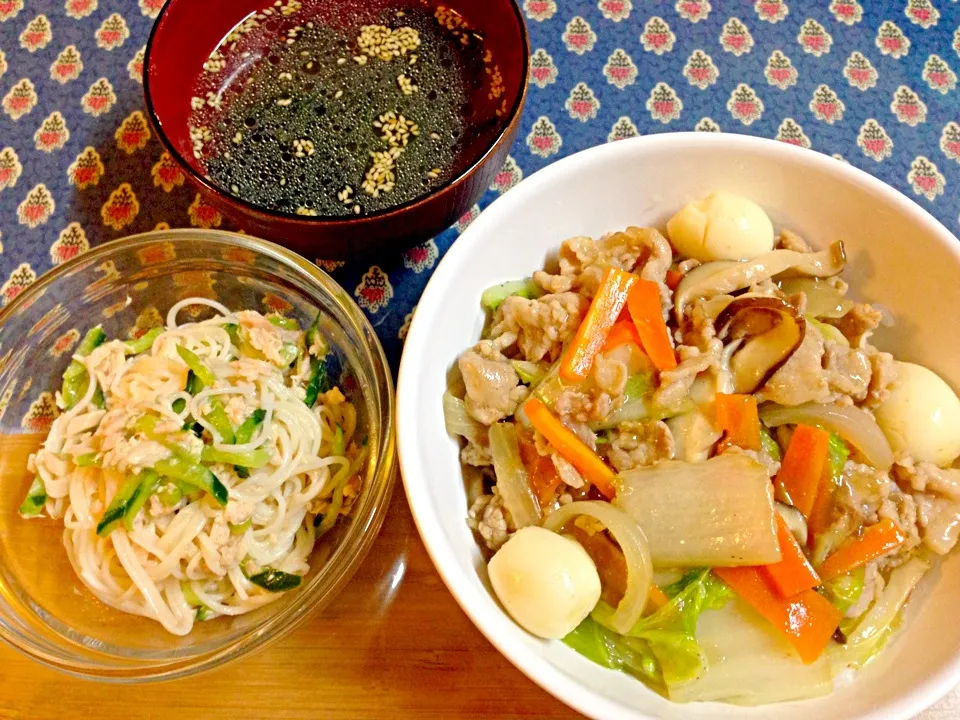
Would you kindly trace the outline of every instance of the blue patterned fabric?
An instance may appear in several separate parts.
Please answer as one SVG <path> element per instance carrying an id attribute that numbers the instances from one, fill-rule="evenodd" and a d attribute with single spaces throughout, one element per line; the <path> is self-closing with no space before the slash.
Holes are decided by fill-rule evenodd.
<path id="1" fill-rule="evenodd" d="M 344 266 L 319 260 L 367 311 L 395 368 L 411 314 L 436 263 L 466 225 L 501 193 L 553 160 L 594 145 L 639 134 L 693 130 L 747 133 L 799 144 L 861 167 L 919 201 L 955 233 L 960 223 L 960 89 L 960 5 L 954 0 L 901 0 L 881 3 L 862 0 L 727 0 L 658 0 L 524 0 L 533 51 L 531 88 L 518 140 L 493 187 L 458 225 L 402 254 Z M 153 137 L 143 116 L 142 51 L 161 0 L 0 0 L 0 285 L 4 304 L 52 266 L 103 241 L 160 227 L 232 227 L 212 208 L 202 203 Z"/>

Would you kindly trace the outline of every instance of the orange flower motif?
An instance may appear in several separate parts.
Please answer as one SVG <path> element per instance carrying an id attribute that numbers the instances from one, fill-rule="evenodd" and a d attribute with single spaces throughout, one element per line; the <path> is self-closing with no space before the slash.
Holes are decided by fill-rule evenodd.
<path id="1" fill-rule="evenodd" d="M 44 184 L 40 183 L 30 190 L 25 198 L 18 207 L 18 220 L 20 224 L 35 228 L 47 222 L 55 210 L 56 205 L 52 195 Z"/>
<path id="2" fill-rule="evenodd" d="M 23 78 L 16 84 L 11 89 L 4 97 L 2 103 L 4 111 L 11 119 L 16 120 L 32 111 L 32 109 L 36 106 L 38 98 L 34 85 L 28 78 Z"/>
<path id="3" fill-rule="evenodd" d="M 98 4 L 97 0 L 66 0 L 65 5 L 65 13 L 70 17 L 76 19 L 81 19 L 90 15 L 97 9 Z"/>
<path id="4" fill-rule="evenodd" d="M 127 68 L 130 79 L 142 84 L 143 80 L 143 72 L 145 56 L 145 46 L 142 46 L 137 52 L 128 64 Z"/>
<path id="5" fill-rule="evenodd" d="M 30 407 L 21 420 L 21 427 L 30 432 L 40 433 L 48 431 L 54 419 L 58 416 L 59 412 L 56 406 L 53 395 L 48 392 L 44 392 L 39 395 L 37 399 L 31 403 Z"/>
<path id="6" fill-rule="evenodd" d="M 157 162 L 152 167 L 151 172 L 154 186 L 162 187 L 164 191 L 169 193 L 176 187 L 184 185 L 185 175 L 169 153 L 164 151 Z"/>
<path id="7" fill-rule="evenodd" d="M 93 146 L 87 146 L 76 158 L 68 168 L 67 173 L 70 184 L 75 185 L 81 190 L 98 184 L 105 171 L 100 155 Z"/>
<path id="8" fill-rule="evenodd" d="M 215 207 L 203 201 L 198 192 L 193 202 L 188 209 L 188 213 L 191 225 L 205 229 L 220 227 L 222 223 L 222 215 Z"/>
<path id="9" fill-rule="evenodd" d="M 85 232 L 78 222 L 71 222 L 60 234 L 58 238 L 50 248 L 51 261 L 55 265 L 60 264 L 89 250 L 89 242 Z"/>
<path id="10" fill-rule="evenodd" d="M 104 224 L 118 231 L 130 224 L 138 214 L 140 208 L 138 200 L 130 184 L 125 182 L 113 191 L 108 199 L 101 209 L 101 217 Z"/>
<path id="11" fill-rule="evenodd" d="M 78 329 L 72 328 L 58 337 L 48 351 L 49 355 L 54 358 L 59 358 L 65 353 L 73 348 L 80 338 L 80 333 Z"/>
<path id="12" fill-rule="evenodd" d="M 12 147 L 5 147 L 0 153 L 0 191 L 10 187 L 14 187 L 22 172 L 23 168 L 16 153 Z"/>
<path id="13" fill-rule="evenodd" d="M 5 22 L 13 18 L 23 9 L 24 5 L 23 0 L 0 0 L 0 22 Z"/>
<path id="14" fill-rule="evenodd" d="M 36 280 L 37 275 L 28 263 L 22 263 L 13 271 L 8 279 L 0 288 L 0 302 L 5 306 Z"/>
<path id="15" fill-rule="evenodd" d="M 114 13 L 107 17 L 95 33 L 98 46 L 103 49 L 108 51 L 122 46 L 130 34 L 126 22 L 120 14 Z"/>
<path id="16" fill-rule="evenodd" d="M 49 20 L 45 15 L 41 14 L 30 21 L 19 37 L 21 47 L 31 53 L 43 48 L 52 40 L 52 32 Z"/>
<path id="17" fill-rule="evenodd" d="M 75 45 L 68 45 L 58 56 L 54 62 L 50 65 L 50 78 L 62 84 L 64 84 L 77 78 L 84 67 L 82 62 L 80 54 Z"/>
<path id="18" fill-rule="evenodd" d="M 102 77 L 93 83 L 81 100 L 81 105 L 84 112 L 96 117 L 110 110 L 116 102 L 117 98 L 113 88 L 111 84 L 107 78 Z"/>
<path id="19" fill-rule="evenodd" d="M 137 256 L 141 265 L 144 266 L 170 261 L 176 258 L 176 249 L 172 242 L 157 242 L 137 251 Z"/>
<path id="20" fill-rule="evenodd" d="M 293 310 L 292 304 L 274 293 L 266 293 L 262 298 L 262 302 L 264 306 L 268 311 L 281 314 L 285 314 Z"/>
<path id="21" fill-rule="evenodd" d="M 45 152 L 50 153 L 63 147 L 69 139 L 70 134 L 62 114 L 58 111 L 53 111 L 42 123 L 34 135 L 35 149 Z"/>
<path id="22" fill-rule="evenodd" d="M 120 149 L 129 154 L 145 147 L 151 136 L 148 124 L 142 112 L 137 110 L 124 119 L 114 136 Z"/>

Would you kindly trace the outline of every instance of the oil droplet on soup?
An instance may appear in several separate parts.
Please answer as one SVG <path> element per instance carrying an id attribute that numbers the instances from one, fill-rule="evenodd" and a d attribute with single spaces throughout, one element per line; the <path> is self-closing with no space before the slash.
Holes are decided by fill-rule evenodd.
<path id="1" fill-rule="evenodd" d="M 210 55 L 195 83 L 189 123 L 194 155 L 208 178 L 244 200 L 270 210 L 307 215 L 344 216 L 376 212 L 413 200 L 450 180 L 476 159 L 469 152 L 490 145 L 498 126 L 476 110 L 483 98 L 499 97 L 489 78 L 500 78 L 481 39 L 456 12 L 418 0 L 302 0 L 285 0 L 245 18 Z"/>

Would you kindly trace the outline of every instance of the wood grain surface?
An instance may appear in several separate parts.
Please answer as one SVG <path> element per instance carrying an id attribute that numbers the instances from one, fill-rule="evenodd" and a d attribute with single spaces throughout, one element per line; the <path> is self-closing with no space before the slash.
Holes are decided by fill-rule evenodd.
<path id="1" fill-rule="evenodd" d="M 579 716 L 533 684 L 497 652 L 464 615 L 439 578 L 417 534 L 401 488 L 397 487 L 383 531 L 352 582 L 324 613 L 312 617 L 296 631 L 258 653 L 216 671 L 185 680 L 136 686 L 107 685 L 73 678 L 46 668 L 0 643 L 0 717 L 4 720 L 124 719 L 233 720 L 242 719 L 402 720 L 408 718 L 574 718 Z M 918 720 L 946 720 L 960 717 L 960 693 L 955 692 Z"/>

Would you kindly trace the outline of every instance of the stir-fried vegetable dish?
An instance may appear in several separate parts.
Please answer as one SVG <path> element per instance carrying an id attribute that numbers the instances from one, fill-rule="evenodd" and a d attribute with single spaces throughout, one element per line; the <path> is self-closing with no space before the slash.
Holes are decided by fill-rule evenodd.
<path id="1" fill-rule="evenodd" d="M 841 275 L 847 262 L 842 241 L 816 251 L 790 230 L 776 231 L 763 209 L 743 197 L 719 192 L 681 208 L 661 229 L 630 227 L 599 238 L 577 237 L 562 242 L 558 259 L 528 278 L 511 279 L 482 293 L 487 320 L 481 340 L 458 358 L 459 375 L 442 398 L 447 429 L 461 440 L 461 457 L 471 502 L 468 521 L 487 555 L 490 582 L 504 609 L 526 630 L 542 638 L 559 640 L 603 667 L 631 674 L 675 702 L 717 700 L 749 706 L 829 694 L 838 678 L 871 662 L 889 641 L 915 588 L 934 563 L 956 545 L 960 529 L 960 399 L 942 378 L 924 366 L 899 361 L 870 342 L 874 330 L 892 321 L 885 309 L 853 300 Z"/>
<path id="2" fill-rule="evenodd" d="M 151 618 L 175 635 L 186 635 L 197 621 L 242 614 L 267 604 L 303 582 L 315 542 L 351 511 L 362 488 L 366 441 L 356 436 L 357 416 L 353 405 L 331 381 L 336 363 L 317 321 L 303 332 L 295 319 L 245 310 L 235 312 L 212 300 L 189 297 L 170 308 L 166 327 L 155 327 L 132 340 L 109 339 L 101 326 L 91 328 L 76 349 L 56 398 L 60 410 L 41 449 L 29 458 L 28 468 L 34 476 L 20 510 L 21 517 L 62 519 L 64 546 L 77 576 L 99 600 L 122 611 Z M 178 324 L 178 313 L 183 309 L 216 311 L 210 319 Z"/>

